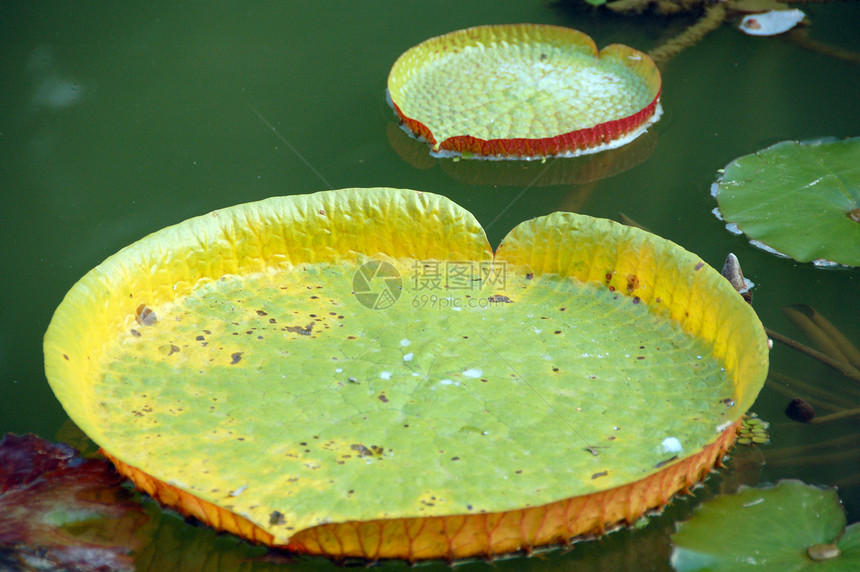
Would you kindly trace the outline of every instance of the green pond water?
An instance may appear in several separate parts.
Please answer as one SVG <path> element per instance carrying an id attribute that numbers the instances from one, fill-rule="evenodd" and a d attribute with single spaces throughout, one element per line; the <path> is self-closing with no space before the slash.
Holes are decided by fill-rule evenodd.
<path id="1" fill-rule="evenodd" d="M 387 186 L 433 191 L 458 202 L 478 216 L 494 246 L 516 223 L 561 209 L 618 220 L 621 212 L 719 268 L 729 251 L 738 255 L 746 275 L 756 283 L 753 305 L 766 326 L 794 338 L 809 341 L 781 310 L 788 304 L 810 304 L 860 346 L 860 275 L 856 269 L 823 270 L 766 253 L 727 231 L 711 212 L 716 205 L 709 192 L 718 170 L 733 159 L 782 140 L 860 136 L 860 65 L 811 51 L 781 37 L 746 37 L 727 23 L 662 66 L 664 116 L 615 173 L 600 179 L 585 170 L 571 175 L 553 163 L 518 166 L 430 160 L 421 146 L 403 138 L 385 101 L 386 74 L 399 54 L 426 38 L 473 25 L 528 22 L 567 25 L 590 34 L 600 47 L 617 41 L 648 52 L 693 22 L 692 18 L 625 17 L 573 3 L 509 2 L 389 2 L 121 3 L 5 2 L 0 5 L 0 198 L 0 260 L 3 301 L 0 311 L 0 432 L 33 433 L 53 441 L 68 419 L 45 381 L 41 340 L 53 312 L 74 282 L 106 257 L 150 232 L 211 210 L 268 197 L 347 187 Z M 711 481 L 710 488 L 791 478 L 838 487 L 851 523 L 860 519 L 860 416 L 816 426 L 791 422 L 782 412 L 792 397 L 840 401 L 842 407 L 860 407 L 860 385 L 779 343 L 771 353 L 771 375 L 753 410 L 771 423 L 771 444 L 752 450 L 742 447 L 730 469 Z M 674 520 L 687 517 L 696 499 L 677 501 L 643 530 L 621 532 L 537 559 L 503 561 L 498 567 L 505 570 L 622 569 L 636 565 L 668 570 L 669 541 Z M 233 569 L 262 551 L 148 506 L 158 530 L 149 543 L 160 569 L 193 569 L 208 558 L 221 558 L 220 569 Z M 811 20 L 811 39 L 860 53 L 860 2 L 802 6 Z M 328 569 L 334 566 L 323 559 L 306 559 L 290 569 Z M 277 568 L 272 562 L 242 566 Z M 807 384 L 803 392 L 788 377 Z"/>

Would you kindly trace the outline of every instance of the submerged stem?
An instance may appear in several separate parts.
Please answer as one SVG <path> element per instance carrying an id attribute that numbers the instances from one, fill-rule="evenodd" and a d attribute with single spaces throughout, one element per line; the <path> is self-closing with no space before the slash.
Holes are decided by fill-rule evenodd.
<path id="1" fill-rule="evenodd" d="M 768 451 L 768 457 L 774 459 L 784 457 L 796 457 L 812 453 L 820 452 L 823 449 L 832 448 L 856 450 L 860 445 L 860 435 L 854 434 L 849 435 L 811 444 L 777 448 L 773 448 Z"/>
<path id="2" fill-rule="evenodd" d="M 847 460 L 852 461 L 856 459 L 858 453 L 857 449 L 852 448 L 848 449 L 842 449 L 835 451 L 816 455 L 802 456 L 784 456 L 774 457 L 773 451 L 767 453 L 768 459 L 766 464 L 770 467 L 781 467 L 797 465 L 802 465 L 806 466 L 834 464 Z"/>
<path id="3" fill-rule="evenodd" d="M 703 16 L 694 24 L 678 35 L 654 50 L 649 54 L 654 61 L 658 63 L 667 61 L 688 47 L 697 43 L 706 35 L 720 26 L 726 16 L 726 9 L 724 3 L 718 3 L 706 7 Z"/>
<path id="4" fill-rule="evenodd" d="M 856 381 L 860 381 L 860 374 L 853 368 L 803 344 L 767 328 L 765 328 L 767 336 L 774 340 L 799 351 L 835 369 L 844 375 Z"/>
<path id="5" fill-rule="evenodd" d="M 854 416 L 860 416 L 860 408 L 855 408 L 837 412 L 823 416 L 815 418 L 809 422 L 819 424 Z"/>
<path id="6" fill-rule="evenodd" d="M 806 29 L 796 29 L 791 31 L 787 34 L 787 38 L 801 47 L 810 51 L 852 63 L 860 64 L 860 54 L 851 50 L 825 44 L 811 38 Z M 823 2 L 829 0 L 792 0 L 792 3 L 799 1 L 812 2 Z"/>
<path id="7" fill-rule="evenodd" d="M 789 398 L 801 397 L 811 405 L 815 407 L 834 411 L 838 411 L 850 407 L 851 403 L 845 399 L 819 387 L 771 370 L 768 374 L 767 387 Z"/>

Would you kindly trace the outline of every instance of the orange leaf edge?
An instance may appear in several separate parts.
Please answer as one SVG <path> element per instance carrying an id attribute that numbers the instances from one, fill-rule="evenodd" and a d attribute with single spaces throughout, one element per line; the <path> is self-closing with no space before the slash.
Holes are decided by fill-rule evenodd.
<path id="1" fill-rule="evenodd" d="M 120 473 L 133 481 L 138 488 L 160 502 L 219 530 L 230 532 L 253 542 L 289 550 L 296 553 L 327 556 L 332 558 L 401 559 L 411 562 L 429 559 L 453 560 L 478 556 L 489 557 L 519 551 L 529 552 L 536 547 L 568 543 L 575 538 L 602 534 L 623 524 L 632 524 L 648 511 L 662 508 L 677 492 L 684 492 L 704 480 L 714 468 L 722 466 L 722 457 L 733 447 L 740 420 L 724 430 L 715 441 L 696 454 L 676 462 L 640 480 L 618 487 L 533 507 L 501 512 L 330 523 L 297 531 L 285 545 L 275 545 L 274 536 L 246 518 L 157 479 L 101 450 Z"/>

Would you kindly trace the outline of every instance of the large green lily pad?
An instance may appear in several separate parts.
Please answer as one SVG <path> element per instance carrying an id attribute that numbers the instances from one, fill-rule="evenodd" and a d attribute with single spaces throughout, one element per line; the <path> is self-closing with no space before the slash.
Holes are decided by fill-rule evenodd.
<path id="1" fill-rule="evenodd" d="M 731 442 L 736 425 L 763 383 L 767 366 L 766 337 L 754 313 L 717 272 L 678 246 L 637 229 L 565 212 L 522 223 L 505 238 L 495 255 L 475 217 L 442 196 L 396 189 L 352 189 L 268 200 L 218 211 L 158 232 L 121 251 L 84 277 L 66 296 L 45 337 L 46 370 L 53 389 L 74 421 L 147 491 L 215 525 L 298 550 L 416 558 L 512 548 L 492 543 L 481 550 L 477 542 L 434 537 L 438 547 L 416 552 L 404 536 L 384 539 L 395 548 L 370 550 L 361 532 L 355 548 L 311 548 L 324 539 L 295 540 L 299 532 L 337 523 L 499 514 L 599 493 L 670 473 L 607 513 L 585 529 L 637 516 L 698 479 Z M 512 547 L 561 541 L 563 532 L 535 533 Z M 570 533 L 572 514 L 553 515 Z M 245 521 L 224 526 L 225 513 Z M 417 535 L 425 525 L 416 525 L 402 534 Z"/>
<path id="2" fill-rule="evenodd" d="M 860 137 L 846 140 L 825 139 L 801 142 L 787 141 L 779 143 L 753 154 L 741 157 L 731 162 L 711 190 L 719 204 L 718 215 L 728 223 L 730 230 L 745 233 L 754 244 L 802 262 L 814 262 L 818 265 L 840 264 L 854 266 L 860 265 Z"/>
<path id="3" fill-rule="evenodd" d="M 745 488 L 736 494 L 719 497 L 700 506 L 691 520 L 681 524 L 678 531 L 672 538 L 674 545 L 672 564 L 679 571 L 759 569 L 789 572 L 806 570 L 827 571 L 854 571 L 860 569 L 860 525 L 854 524 L 845 529 L 846 518 L 835 489 L 824 489 L 788 479 L 768 488 Z"/>

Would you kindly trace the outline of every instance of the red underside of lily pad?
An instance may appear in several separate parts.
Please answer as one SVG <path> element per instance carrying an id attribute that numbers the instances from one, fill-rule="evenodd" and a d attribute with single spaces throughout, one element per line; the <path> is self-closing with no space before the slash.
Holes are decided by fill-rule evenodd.
<path id="1" fill-rule="evenodd" d="M 395 103 L 393 107 L 397 115 L 412 134 L 424 140 L 443 151 L 452 152 L 459 155 L 471 153 L 475 155 L 487 157 L 536 158 L 576 153 L 583 154 L 592 149 L 600 150 L 652 122 L 660 100 L 659 91 L 651 103 L 640 111 L 632 115 L 588 128 L 576 130 L 556 136 L 538 139 L 528 138 L 494 139 L 487 140 L 467 135 L 451 137 L 441 142 L 437 141 L 428 127 L 418 120 L 407 117 Z"/>

